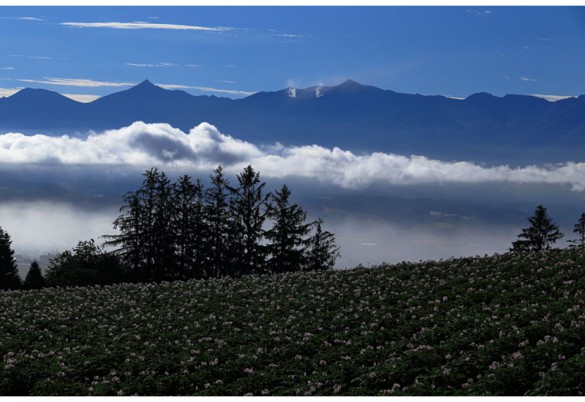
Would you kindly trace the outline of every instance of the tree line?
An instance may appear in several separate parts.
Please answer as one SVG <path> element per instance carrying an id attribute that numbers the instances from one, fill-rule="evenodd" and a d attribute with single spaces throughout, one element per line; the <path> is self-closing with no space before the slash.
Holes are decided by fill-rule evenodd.
<path id="1" fill-rule="evenodd" d="M 325 270 L 332 269 L 339 253 L 334 234 L 323 229 L 323 219 L 308 221 L 307 214 L 300 205 L 291 202 L 291 190 L 285 185 L 273 192 L 267 192 L 258 172 L 249 166 L 236 176 L 236 182 L 233 186 L 225 175 L 222 167 L 218 166 L 210 176 L 210 183 L 206 189 L 202 182 L 184 174 L 174 182 L 156 167 L 145 171 L 141 188 L 123 195 L 124 204 L 113 224 L 118 233 L 104 236 L 106 242 L 100 246 L 93 240 L 79 242 L 73 250 L 60 253 L 50 261 L 44 280 L 48 286 L 77 286 L 123 282 L 153 282 L 224 277 L 238 277 L 243 275 Z M 5 288 L 18 288 L 16 269 L 0 263 L 1 283 L 12 283 Z"/>
<path id="2" fill-rule="evenodd" d="M 39 264 L 34 260 L 31 265 L 24 281 L 24 283 L 18 274 L 16 262 L 14 256 L 14 252 L 10 235 L 0 227 L 0 290 L 17 289 L 32 289 L 44 287 L 44 278 Z"/>
<path id="3" fill-rule="evenodd" d="M 265 183 L 260 181 L 259 175 L 250 165 L 237 177 L 237 186 L 231 186 L 220 165 L 210 177 L 211 186 L 205 189 L 200 180 L 193 182 L 189 176 L 182 176 L 174 183 L 162 172 L 155 168 L 145 171 L 142 187 L 124 195 L 125 205 L 120 208 L 121 215 L 113 222 L 120 234 L 106 236 L 105 245 L 97 245 L 94 240 L 82 241 L 70 251 L 63 252 L 51 259 L 45 278 L 36 260 L 32 263 L 23 283 L 18 274 L 9 234 L 0 227 L 0 289 L 33 289 L 45 286 L 64 286 L 103 285 L 126 281 L 144 282 L 183 279 L 196 279 L 231 276 L 331 269 L 339 253 L 333 234 L 322 229 L 323 220 L 307 221 L 307 215 L 299 205 L 290 203 L 290 191 L 286 185 L 272 193 L 264 193 Z M 539 252 L 548 249 L 564 236 L 543 206 L 539 205 L 528 219 L 530 225 L 522 230 L 510 247 L 511 252 Z M 572 229 L 578 238 L 569 241 L 571 247 L 585 248 L 585 212 Z M 114 247 L 114 251 L 107 251 L 105 246 Z"/>

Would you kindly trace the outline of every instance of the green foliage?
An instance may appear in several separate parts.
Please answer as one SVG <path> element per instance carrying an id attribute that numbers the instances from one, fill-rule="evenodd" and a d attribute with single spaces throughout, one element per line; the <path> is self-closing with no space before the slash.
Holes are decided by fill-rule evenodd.
<path id="1" fill-rule="evenodd" d="M 528 218 L 530 225 L 528 228 L 522 229 L 522 232 L 518 236 L 518 240 L 512 243 L 512 251 L 533 251 L 538 252 L 547 249 L 558 240 L 562 238 L 564 234 L 560 232 L 559 227 L 553 223 L 546 210 L 543 206 L 539 205 L 536 209 L 533 216 Z"/>
<path id="2" fill-rule="evenodd" d="M 579 238 L 576 240 L 570 241 L 576 243 L 578 247 L 585 248 L 585 213 L 582 213 L 578 222 L 574 226 L 573 233 L 574 233 L 578 234 Z"/>
<path id="3" fill-rule="evenodd" d="M 296 204 L 289 205 L 290 190 L 285 186 L 274 195 L 264 192 L 265 183 L 260 180 L 260 174 L 248 165 L 237 177 L 238 186 L 231 186 L 220 165 L 210 176 L 210 186 L 206 189 L 198 179 L 193 185 L 190 176 L 183 176 L 173 183 L 163 173 L 154 168 L 146 171 L 142 187 L 124 196 L 125 205 L 120 209 L 121 214 L 114 222 L 114 228 L 119 230 L 119 234 L 106 236 L 106 246 L 113 246 L 122 263 L 126 267 L 131 279 L 138 282 L 153 282 L 248 275 L 331 268 L 338 255 L 333 234 L 321 230 L 322 219 L 318 224 L 306 224 L 306 212 Z M 312 238 L 306 238 L 314 225 L 316 232 Z M 265 230 L 265 223 L 272 223 L 272 228 Z"/>
<path id="4" fill-rule="evenodd" d="M 184 272 L 179 272 L 179 267 L 185 267 L 185 257 L 189 250 L 184 246 L 191 240 L 184 237 L 190 236 L 191 232 L 178 232 L 185 229 L 185 225 L 192 222 L 179 222 L 185 212 L 184 199 L 180 200 L 177 196 L 180 184 L 172 184 L 167 176 L 156 168 L 145 171 L 142 188 L 128 193 L 124 197 L 125 204 L 119 211 L 123 213 L 114 222 L 114 228 L 119 230 L 120 234 L 104 236 L 108 240 L 105 245 L 117 247 L 116 253 L 128 271 L 131 278 L 136 281 L 156 281 L 184 279 Z M 182 197 L 190 197 L 192 189 L 186 185 L 180 188 L 186 192 Z M 177 206 L 176 201 L 184 202 Z"/>
<path id="5" fill-rule="evenodd" d="M 209 233 L 204 211 L 205 207 L 203 199 L 204 194 L 203 191 L 204 187 L 200 180 L 192 183 L 191 178 L 186 175 L 179 178 L 174 187 L 174 197 L 175 213 L 173 217 L 173 227 L 175 231 L 176 243 L 177 277 L 181 279 L 202 278 L 206 277 L 205 266 L 205 257 L 206 251 L 205 244 L 205 240 Z"/>
<path id="6" fill-rule="evenodd" d="M 12 243 L 10 235 L 0 227 L 0 290 L 19 289 L 22 284 L 20 276 L 18 274 L 16 262 L 14 255 L 14 251 L 11 247 Z"/>
<path id="7" fill-rule="evenodd" d="M 326 231 L 322 229 L 323 220 L 319 218 L 312 225 L 314 229 L 314 233 L 308 241 L 308 248 L 306 254 L 306 258 L 305 271 L 319 271 L 333 269 L 336 260 L 339 256 L 339 249 L 335 244 L 335 237 L 333 233 Z"/>
<path id="8" fill-rule="evenodd" d="M 230 274 L 237 276 L 244 275 L 265 273 L 266 246 L 262 244 L 264 233 L 263 225 L 266 219 L 266 212 L 267 202 L 270 195 L 262 193 L 266 183 L 260 181 L 260 176 L 251 166 L 247 166 L 241 173 L 237 175 L 238 187 L 227 187 L 231 193 L 229 205 L 230 215 L 230 249 L 232 257 L 231 261 Z"/>
<path id="9" fill-rule="evenodd" d="M 299 271 L 302 269 L 306 259 L 306 246 L 307 242 L 306 237 L 310 229 L 310 225 L 305 223 L 307 218 L 306 213 L 298 204 L 290 204 L 290 197 L 291 193 L 287 186 L 283 185 L 281 189 L 276 191 L 271 197 L 272 201 L 268 209 L 268 216 L 274 223 L 271 229 L 268 230 L 265 235 L 269 242 L 268 249 L 270 257 L 268 268 L 270 272 L 277 273 Z"/>
<path id="10" fill-rule="evenodd" d="M 211 182 L 210 186 L 205 193 L 205 214 L 208 224 L 208 235 L 205 240 L 206 252 L 205 258 L 206 262 L 206 271 L 209 277 L 220 277 L 228 275 L 228 270 L 231 253 L 229 247 L 231 231 L 229 207 L 229 192 L 228 194 L 229 181 L 225 176 L 222 166 L 218 166 L 210 177 Z"/>
<path id="11" fill-rule="evenodd" d="M 23 289 L 39 289 L 45 286 L 45 279 L 43 275 L 40 267 L 37 261 L 33 261 L 25 278 L 23 285 Z"/>
<path id="12" fill-rule="evenodd" d="M 120 208 L 121 215 L 113 222 L 114 229 L 118 229 L 120 233 L 116 235 L 107 235 L 103 237 L 108 239 L 104 245 L 117 247 L 116 254 L 123 265 L 133 277 L 137 279 L 144 276 L 144 252 L 145 232 L 142 222 L 143 210 L 138 192 L 128 192 L 123 197 L 126 204 Z"/>
<path id="13" fill-rule="evenodd" d="M 120 282 L 123 278 L 118 258 L 113 254 L 105 252 L 103 248 L 95 244 L 95 241 L 92 239 L 88 241 L 81 241 L 73 250 L 60 253 L 55 257 L 51 259 L 46 274 L 46 286 L 74 286 L 107 285 Z"/>
<path id="14" fill-rule="evenodd" d="M 338 271 L 302 272 L 233 278 L 59 289 L 47 288 L 34 292 L 0 292 L 0 395 L 445 395 L 585 395 L 584 367 L 585 317 L 585 255 L 580 248 L 526 254 L 510 253 L 504 255 L 411 263 Z"/>

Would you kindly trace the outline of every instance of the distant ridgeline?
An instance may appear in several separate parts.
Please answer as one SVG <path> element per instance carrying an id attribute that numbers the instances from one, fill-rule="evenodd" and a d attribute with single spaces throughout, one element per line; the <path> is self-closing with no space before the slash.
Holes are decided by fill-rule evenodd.
<path id="1" fill-rule="evenodd" d="M 323 86 L 300 89 L 289 88 L 273 92 L 260 92 L 241 99 L 233 99 L 210 96 L 194 96 L 180 90 L 166 90 L 146 81 L 130 89 L 106 96 L 89 103 L 79 103 L 54 92 L 37 89 L 25 89 L 7 98 L 0 98 L 0 132 L 15 131 L 26 133 L 68 134 L 124 127 L 136 121 L 151 123 L 165 122 L 186 132 L 201 122 L 209 122 L 231 136 L 257 144 L 305 145 L 314 143 L 329 147 L 335 146 L 360 152 L 378 151 L 405 154 L 422 154 L 433 158 L 467 160 L 500 163 L 536 163 L 581 160 L 585 146 L 585 96 L 564 99 L 553 102 L 534 96 L 514 95 L 496 97 L 486 93 L 478 93 L 463 99 L 405 94 L 363 85 L 349 80 L 337 86 Z"/>

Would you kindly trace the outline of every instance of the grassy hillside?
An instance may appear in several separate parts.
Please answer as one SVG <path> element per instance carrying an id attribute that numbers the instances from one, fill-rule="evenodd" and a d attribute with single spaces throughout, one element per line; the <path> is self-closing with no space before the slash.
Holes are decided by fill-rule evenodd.
<path id="1" fill-rule="evenodd" d="M 573 249 L 526 256 L 512 254 L 480 258 L 467 258 L 331 272 L 169 283 L 0 293 L 0 394 L 73 395 L 384 395 L 512 395 L 583 394 L 585 390 L 585 255 Z"/>

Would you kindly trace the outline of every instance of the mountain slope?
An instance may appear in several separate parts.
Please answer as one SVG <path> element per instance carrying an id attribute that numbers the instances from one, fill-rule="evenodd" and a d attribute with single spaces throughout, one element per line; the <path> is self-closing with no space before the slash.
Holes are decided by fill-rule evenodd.
<path id="1" fill-rule="evenodd" d="M 75 121 L 75 116 L 79 115 L 83 109 L 83 105 L 55 92 L 41 89 L 36 89 L 26 88 L 13 95 L 8 98 L 0 98 L 0 127 L 4 129 L 13 129 L 40 130 L 48 128 L 66 128 L 80 126 Z"/>
<path id="2" fill-rule="evenodd" d="M 78 103 L 50 91 L 26 89 L 8 98 L 0 98 L 0 132 L 41 130 L 54 134 L 118 128 L 139 120 L 146 122 L 166 122 L 185 131 L 204 121 L 214 124 L 224 133 L 258 144 L 271 144 L 277 142 L 289 145 L 317 144 L 329 147 L 337 146 L 359 152 L 378 151 L 411 154 L 423 154 L 440 159 L 469 159 L 488 162 L 550 162 L 580 158 L 585 144 L 585 96 L 552 102 L 531 96 L 513 95 L 498 97 L 485 93 L 475 94 L 463 100 L 401 93 L 363 85 L 349 79 L 338 86 L 320 86 L 301 89 L 290 88 L 272 92 L 261 92 L 236 100 L 211 96 L 194 96 L 182 91 L 163 89 L 146 80 L 133 88 L 106 96 L 87 104 Z"/>
<path id="3" fill-rule="evenodd" d="M 220 109 L 232 101 L 229 99 L 204 96 L 196 97 L 179 90 L 167 90 L 154 85 L 150 81 L 146 80 L 136 86 L 128 90 L 112 94 L 98 99 L 87 105 L 87 124 L 94 128 L 118 128 L 136 121 L 143 121 L 148 123 L 167 122 L 186 130 L 192 128 L 197 123 L 205 120 L 204 114 L 209 108 Z M 107 119 L 100 118 L 108 115 Z"/>

